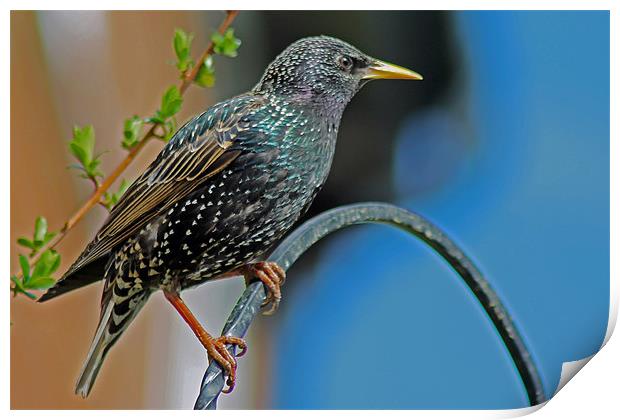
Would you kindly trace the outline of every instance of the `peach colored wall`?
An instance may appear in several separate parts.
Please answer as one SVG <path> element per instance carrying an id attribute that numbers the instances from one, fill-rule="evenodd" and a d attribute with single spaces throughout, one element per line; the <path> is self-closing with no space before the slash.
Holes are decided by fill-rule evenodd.
<path id="1" fill-rule="evenodd" d="M 195 28 L 204 26 L 203 15 L 184 12 L 96 12 L 84 15 L 84 19 L 96 18 L 103 26 L 102 50 L 79 50 L 93 44 L 79 38 L 46 38 L 41 34 L 56 34 L 54 25 L 62 24 L 65 18 L 70 19 L 61 33 L 70 34 L 72 22 L 80 22 L 80 15 L 54 14 L 59 12 L 11 12 L 11 266 L 14 271 L 17 266 L 16 237 L 30 233 L 36 215 L 46 215 L 51 229 L 57 229 L 90 193 L 90 185 L 65 169 L 71 161 L 66 145 L 73 124 L 95 124 L 98 150 L 107 150 L 103 166 L 106 171 L 125 153 L 119 146 L 123 118 L 134 114 L 145 115 L 156 109 L 162 91 L 177 80 L 176 69 L 166 63 L 172 59 L 171 38 L 174 27 Z M 91 286 L 44 304 L 35 303 L 21 296 L 11 300 L 11 408 L 145 408 L 145 373 L 152 316 L 148 307 L 110 353 L 91 396 L 85 400 L 73 395 L 73 387 L 97 322 L 101 285 Z M 59 272 L 64 271 L 106 217 L 104 209 L 96 209 L 58 247 L 64 259 Z M 180 121 L 204 107 L 210 93 L 191 88 Z M 127 177 L 132 180 L 147 164 L 162 146 L 153 143 L 127 171 Z M 206 29 L 196 34 L 195 45 L 206 45 Z"/>

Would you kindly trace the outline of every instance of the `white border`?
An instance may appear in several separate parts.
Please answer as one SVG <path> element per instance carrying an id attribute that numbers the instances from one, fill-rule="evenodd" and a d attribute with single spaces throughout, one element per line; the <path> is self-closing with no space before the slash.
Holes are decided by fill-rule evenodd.
<path id="1" fill-rule="evenodd" d="M 112 0 L 102 0 L 85 3 L 75 0 L 57 0 L 52 3 L 44 0 L 6 0 L 2 3 L 9 9 L 23 10 L 28 9 L 89 10 L 111 9 L 124 10 L 211 10 L 224 8 L 246 10 L 426 10 L 533 10 L 612 10 L 615 3 L 613 0 L 593 0 L 589 1 L 571 0 L 564 0 L 560 2 L 556 0 L 506 0 L 499 2 L 492 0 L 479 0 L 471 1 L 449 0 L 424 1 L 420 0 L 384 0 L 379 3 L 375 0 L 314 0 L 310 3 L 296 2 L 281 0 L 265 0 L 261 1 L 251 0 L 220 1 L 188 0 L 181 2 L 172 2 L 164 0 L 136 0 L 132 1 Z"/>
<path id="2" fill-rule="evenodd" d="M 121 10 L 136 9 L 200 9 L 222 7 L 250 10 L 305 9 L 309 8 L 329 10 L 349 9 L 370 10 L 379 6 L 384 10 L 437 9 L 475 10 L 480 9 L 527 9 L 538 10 L 556 9 L 559 5 L 564 9 L 588 9 L 611 10 L 611 140 L 611 189 L 614 193 L 611 197 L 611 214 L 620 214 L 618 203 L 619 160 L 617 112 L 618 85 L 614 76 L 618 74 L 617 56 L 618 38 L 618 16 L 614 1 L 585 1 L 565 0 L 561 2 L 547 0 L 497 1 L 437 1 L 433 2 L 416 0 L 400 1 L 380 1 L 361 0 L 345 2 L 330 0 L 314 0 L 310 3 L 296 3 L 281 1 L 236 1 L 214 2 L 187 0 L 181 3 L 159 0 L 85 2 L 71 1 L 54 1 L 33 0 L 17 1 L 10 0 L 2 2 L 3 12 L 0 22 L 4 59 L 0 68 L 1 78 L 5 87 L 1 96 L 0 126 L 3 132 L 2 145 L 3 197 L 9 197 L 10 158 L 9 149 L 10 130 L 9 123 L 10 95 L 10 77 L 8 64 L 10 59 L 10 9 L 45 9 L 52 6 L 56 9 L 117 9 Z M 600 354 L 593 358 L 579 375 L 573 380 L 541 410 L 535 413 L 536 418 L 582 418 L 587 415 L 596 418 L 609 418 L 611 413 L 618 412 L 617 375 L 620 371 L 620 344 L 617 338 L 610 339 L 617 318 L 618 306 L 618 263 L 612 256 L 620 256 L 618 220 L 612 217 L 610 238 L 611 266 L 611 287 L 610 320 L 605 340 L 607 344 Z M 388 415 L 394 418 L 501 418 L 519 416 L 536 410 L 530 409 L 507 411 L 382 411 L 380 415 Z M 0 398 L 6 411 L 9 407 L 10 376 L 9 371 L 9 309 L 8 296 L 2 299 L 2 318 L 0 322 L 0 367 L 3 374 L 0 380 Z M 222 412 L 209 413 L 209 417 L 251 416 L 257 418 L 273 419 L 294 417 L 314 419 L 318 413 L 310 411 L 248 411 L 232 413 Z M 3 206 L 1 210 L 3 217 L 1 246 L 5 257 L 5 274 L 10 272 L 8 265 L 10 221 L 8 206 Z M 337 411 L 333 412 L 320 412 L 322 416 L 335 416 L 339 418 L 374 419 L 378 413 L 371 411 Z M 115 411 L 114 415 L 127 418 L 170 416 L 169 412 Z M 81 418 L 85 413 L 78 411 L 45 411 L 45 415 L 51 418 Z M 9 415 L 21 418 L 42 415 L 41 411 L 12 411 Z M 87 415 L 97 419 L 111 414 L 104 411 L 89 411 Z M 175 416 L 188 416 L 205 415 L 190 411 L 178 411 Z"/>

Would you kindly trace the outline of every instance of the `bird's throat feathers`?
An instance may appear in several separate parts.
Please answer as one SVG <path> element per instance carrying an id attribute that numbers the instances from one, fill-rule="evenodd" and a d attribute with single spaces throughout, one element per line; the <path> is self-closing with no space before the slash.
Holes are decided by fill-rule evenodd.
<path id="1" fill-rule="evenodd" d="M 276 90 L 270 81 L 262 81 L 254 88 L 254 92 L 265 95 L 266 97 L 285 101 L 294 106 L 313 111 L 313 112 L 337 121 L 339 121 L 346 107 L 352 98 L 344 93 L 327 89 L 320 83 L 310 84 L 289 85 Z"/>

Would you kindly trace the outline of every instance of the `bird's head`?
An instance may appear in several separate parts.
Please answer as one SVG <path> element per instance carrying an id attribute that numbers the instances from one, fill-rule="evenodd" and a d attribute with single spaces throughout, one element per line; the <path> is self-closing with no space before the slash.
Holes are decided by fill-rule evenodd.
<path id="1" fill-rule="evenodd" d="M 343 109 L 356 93 L 367 81 L 375 79 L 399 79 L 422 80 L 422 76 L 416 72 L 370 57 L 344 41 L 326 36 L 319 36 L 300 39 L 289 46 L 268 66 L 261 80 L 254 89 L 255 92 L 287 96 L 289 99 L 327 107 L 333 110 Z"/>

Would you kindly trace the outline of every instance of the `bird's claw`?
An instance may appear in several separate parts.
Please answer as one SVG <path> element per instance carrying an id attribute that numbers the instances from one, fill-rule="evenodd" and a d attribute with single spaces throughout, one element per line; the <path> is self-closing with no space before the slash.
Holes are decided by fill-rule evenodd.
<path id="1" fill-rule="evenodd" d="M 226 383 L 228 387 L 221 392 L 225 393 L 230 393 L 234 389 L 236 378 L 236 370 L 237 366 L 236 357 L 241 357 L 247 352 L 247 346 L 246 341 L 238 337 L 226 336 L 222 336 L 218 338 L 211 340 L 206 349 L 210 359 L 214 359 L 220 366 L 223 370 L 227 372 L 228 377 Z M 241 350 L 239 354 L 235 355 L 230 352 L 226 347 L 228 345 L 235 345 Z"/>
<path id="2" fill-rule="evenodd" d="M 281 286 L 285 283 L 286 273 L 276 262 L 259 262 L 249 265 L 246 269 L 246 284 L 254 277 L 258 278 L 267 288 L 268 292 L 265 301 L 262 306 L 269 306 L 263 313 L 266 315 L 272 315 L 277 309 L 281 300 Z"/>

